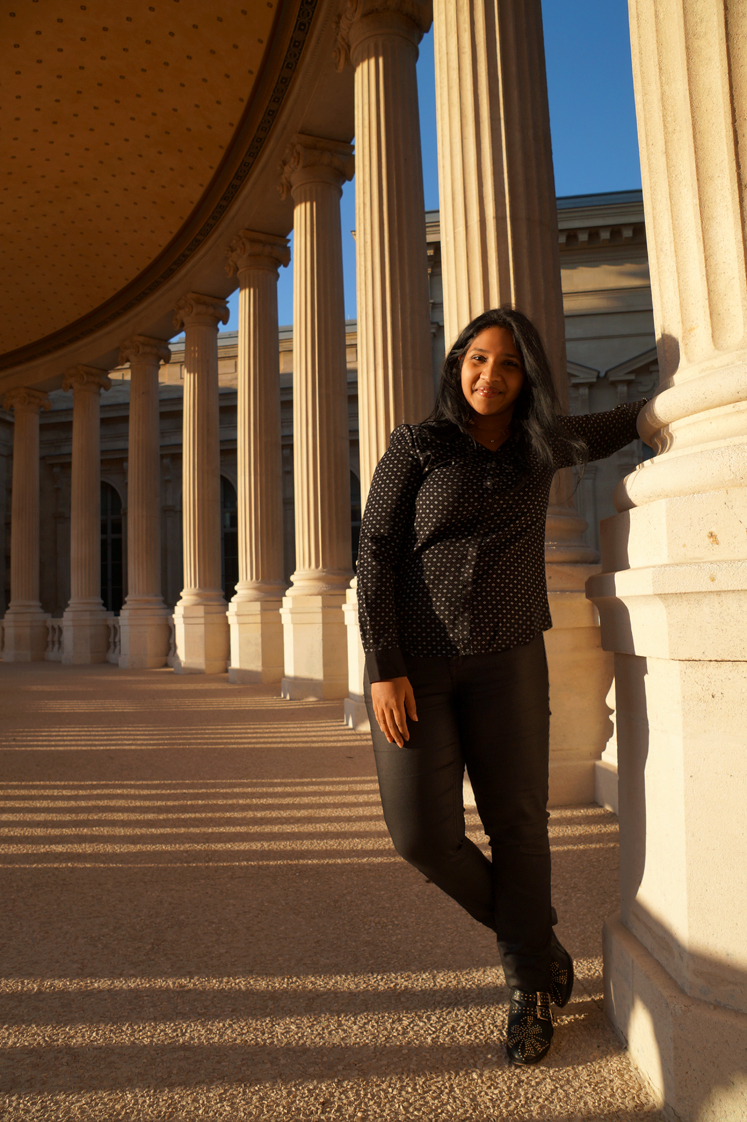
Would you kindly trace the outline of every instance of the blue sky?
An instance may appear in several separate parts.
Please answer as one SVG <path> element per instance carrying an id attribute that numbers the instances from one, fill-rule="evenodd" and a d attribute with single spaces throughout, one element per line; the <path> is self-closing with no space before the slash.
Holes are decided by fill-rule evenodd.
<path id="1" fill-rule="evenodd" d="M 542 0 L 556 192 L 560 196 L 633 189 L 641 187 L 630 57 L 627 0 Z M 438 186 L 433 44 L 432 30 L 421 42 L 418 75 L 425 200 L 426 209 L 438 209 Z M 355 224 L 354 187 L 353 181 L 344 187 L 341 205 L 345 285 L 346 318 L 355 318 L 355 244 L 351 234 Z M 292 265 L 281 270 L 278 291 L 280 324 L 292 323 Z M 226 330 L 237 330 L 237 293 L 230 298 L 231 317 Z"/>

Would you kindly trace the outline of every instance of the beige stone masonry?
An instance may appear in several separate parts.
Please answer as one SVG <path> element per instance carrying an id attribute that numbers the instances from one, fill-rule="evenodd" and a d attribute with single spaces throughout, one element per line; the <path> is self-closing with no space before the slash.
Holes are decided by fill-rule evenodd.
<path id="1" fill-rule="evenodd" d="M 294 204 L 294 346 L 293 397 L 296 568 L 282 607 L 284 634 L 284 673 L 281 690 L 284 697 L 343 697 L 347 686 L 346 633 L 341 609 L 351 574 L 349 437 L 340 207 L 341 187 L 354 171 L 352 148 L 347 144 L 299 135 L 288 149 L 281 167 L 281 194 L 291 193 Z"/>
<path id="2" fill-rule="evenodd" d="M 3 620 L 4 640 L 2 656 L 4 661 L 35 661 L 43 659 L 47 643 L 47 614 L 41 610 L 39 580 L 40 551 L 39 540 L 39 412 L 51 408 L 47 394 L 28 388 L 21 388 L 9 392 L 3 399 L 3 408 L 14 411 L 13 462 L 11 512 L 10 605 Z"/>
<path id="3" fill-rule="evenodd" d="M 111 382 L 106 372 L 90 366 L 79 365 L 66 372 L 63 381 L 63 390 L 73 390 L 70 550 L 70 600 L 63 616 L 63 662 L 70 664 L 88 664 L 106 661 L 109 644 L 109 631 L 107 621 L 112 615 L 104 610 L 101 598 L 100 454 L 100 392 L 110 388 Z"/>
<path id="4" fill-rule="evenodd" d="M 588 592 L 600 610 L 604 646 L 615 653 L 621 847 L 621 915 L 607 925 L 605 947 L 606 1009 L 636 1064 L 656 1088 L 672 1117 L 695 1122 L 707 1117 L 732 1122 L 745 1118 L 744 1048 L 747 1037 L 747 841 L 743 809 L 747 767 L 744 709 L 747 686 L 747 231 L 744 208 L 747 189 L 742 151 L 747 143 L 747 7 L 720 0 L 700 4 L 689 0 L 630 0 L 632 52 L 652 288 L 661 376 L 661 390 L 640 416 L 639 430 L 658 453 L 619 484 L 615 499 L 619 514 L 602 523 L 602 573 L 588 581 Z"/>
<path id="5" fill-rule="evenodd" d="M 278 332 L 277 285 L 279 267 L 289 265 L 288 239 L 244 229 L 229 243 L 227 271 L 239 280 L 238 401 L 238 428 L 237 439 L 239 580 L 228 610 L 231 646 L 229 680 L 233 682 L 279 682 L 283 672 L 283 634 L 280 609 L 285 587 L 283 574 L 282 480 Z"/>
<path id="6" fill-rule="evenodd" d="M 120 668 L 136 669 L 164 666 L 168 655 L 170 630 L 168 620 L 170 613 L 164 604 L 161 589 L 160 417 L 159 413 L 158 376 L 160 364 L 170 360 L 170 348 L 161 340 L 136 334 L 120 346 L 120 364 L 130 363 L 130 374 L 127 559 L 128 585 L 126 600 L 120 613 Z"/>
<path id="7" fill-rule="evenodd" d="M 183 421 L 183 488 L 182 492 L 184 579 L 183 591 L 174 611 L 176 643 L 176 671 L 182 673 L 219 673 L 226 670 L 229 653 L 229 635 L 226 604 L 221 584 L 219 395 L 217 339 L 218 325 L 228 321 L 228 309 L 225 300 L 189 292 L 176 304 L 174 326 L 185 330 Z"/>
<path id="8" fill-rule="evenodd" d="M 542 334 L 562 407 L 568 408 L 567 370 L 556 211 L 540 0 L 517 4 L 509 0 L 434 0 L 434 22 L 445 335 L 447 349 L 470 319 L 499 304 L 513 304 L 529 316 Z M 597 555 L 580 540 L 587 525 L 574 509 L 570 471 L 556 476 L 547 518 L 545 555 L 553 628 L 546 636 L 553 716 L 551 735 L 550 802 L 554 805 L 589 802 L 594 798 L 594 761 L 600 757 L 610 732 L 606 697 L 612 677 L 611 659 L 602 652 L 596 615 L 584 601 L 583 586 Z"/>
<path id="9" fill-rule="evenodd" d="M 432 23 L 432 5 L 429 0 L 349 0 L 340 20 L 337 47 L 338 66 L 351 62 L 355 69 L 357 294 L 358 298 L 358 386 L 361 495 L 365 504 L 375 466 L 388 447 L 390 432 L 401 423 L 420 423 L 433 407 L 433 393 L 428 274 L 416 68 L 419 41 Z M 357 620 L 357 605 L 354 586 L 347 597 L 345 617 L 348 626 L 349 682 L 345 707 L 346 721 L 352 728 L 365 729 L 368 723 L 363 698 L 362 660 Z"/>

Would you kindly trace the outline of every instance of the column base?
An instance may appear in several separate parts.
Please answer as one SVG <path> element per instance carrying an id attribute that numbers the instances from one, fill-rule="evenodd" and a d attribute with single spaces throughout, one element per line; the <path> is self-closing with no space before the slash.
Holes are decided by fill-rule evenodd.
<path id="1" fill-rule="evenodd" d="M 595 762 L 594 767 L 594 786 L 595 790 L 594 801 L 600 806 L 618 815 L 619 813 L 618 778 L 617 766 L 603 759 Z"/>
<path id="2" fill-rule="evenodd" d="M 110 631 L 108 623 L 113 617 L 113 613 L 105 610 L 101 607 L 84 608 L 68 607 L 62 617 L 63 640 L 62 663 L 70 665 L 90 665 L 107 661 L 110 642 Z"/>
<path id="3" fill-rule="evenodd" d="M 346 593 L 345 602 L 343 606 L 343 616 L 346 627 L 348 666 L 348 695 L 344 703 L 344 714 L 345 724 L 351 729 L 361 732 L 370 732 L 370 725 L 364 699 L 364 679 L 365 657 L 362 645 L 358 620 L 357 580 L 355 577 Z"/>
<path id="4" fill-rule="evenodd" d="M 355 731 L 362 733 L 370 732 L 370 724 L 367 709 L 364 700 L 349 696 L 344 699 L 344 721 L 346 726 Z"/>
<path id="5" fill-rule="evenodd" d="M 177 603 L 174 610 L 174 622 L 176 642 L 176 660 L 174 666 L 174 673 L 217 674 L 226 672 L 229 654 L 229 633 L 225 600 L 217 603 L 199 603 L 187 604 Z"/>
<path id="6" fill-rule="evenodd" d="M 283 597 L 281 612 L 284 641 L 284 675 L 281 682 L 281 696 L 287 699 L 328 699 L 345 698 L 348 688 L 346 631 L 342 610 L 345 599 L 345 592 L 313 595 L 296 595 Z"/>
<path id="7" fill-rule="evenodd" d="M 6 613 L 3 622 L 3 639 L 2 657 L 5 662 L 27 662 L 44 660 L 48 642 L 47 620 L 51 618 L 47 613 L 42 612 L 40 607 L 27 609 L 11 606 Z"/>
<path id="8" fill-rule="evenodd" d="M 603 924 L 605 1007 L 609 1018 L 628 1049 L 630 1058 L 657 1095 L 665 1117 L 677 1122 L 742 1122 L 747 1116 L 747 1084 L 744 1055 L 747 1032 L 747 1015 L 688 996 L 624 925 L 618 913 Z"/>
<path id="9" fill-rule="evenodd" d="M 583 592 L 579 591 L 549 591 L 549 600 L 554 627 L 545 636 L 550 682 L 550 707 L 552 712 L 550 742 L 550 806 L 586 805 L 595 802 L 595 763 L 600 757 L 613 731 L 609 715 L 611 711 L 605 700 L 613 678 L 614 666 L 612 655 L 602 649 L 597 614 Z"/>
<path id="10" fill-rule="evenodd" d="M 249 601 L 234 599 L 229 604 L 227 615 L 230 633 L 230 664 L 228 669 L 229 681 L 236 684 L 267 683 L 278 683 L 282 680 L 284 665 L 283 638 L 283 625 L 280 616 L 281 598 Z"/>
<path id="11" fill-rule="evenodd" d="M 165 607 L 147 607 L 129 606 L 125 604 L 120 613 L 120 654 L 118 660 L 119 667 L 125 669 L 157 668 L 166 665 L 169 651 L 170 629 L 168 619 L 169 613 Z"/>

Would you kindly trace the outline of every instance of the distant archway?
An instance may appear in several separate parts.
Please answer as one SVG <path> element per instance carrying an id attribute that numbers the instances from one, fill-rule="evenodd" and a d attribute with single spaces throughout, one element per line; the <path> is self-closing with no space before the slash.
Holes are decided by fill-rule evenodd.
<path id="1" fill-rule="evenodd" d="M 101 596 L 105 610 L 118 613 L 123 605 L 124 598 L 123 575 L 123 526 L 121 498 L 115 487 L 103 481 L 100 488 L 101 502 Z"/>
<path id="2" fill-rule="evenodd" d="M 230 601 L 234 594 L 239 577 L 238 568 L 238 531 L 237 508 L 237 492 L 232 483 L 225 477 L 221 475 L 221 578 L 225 600 Z"/>

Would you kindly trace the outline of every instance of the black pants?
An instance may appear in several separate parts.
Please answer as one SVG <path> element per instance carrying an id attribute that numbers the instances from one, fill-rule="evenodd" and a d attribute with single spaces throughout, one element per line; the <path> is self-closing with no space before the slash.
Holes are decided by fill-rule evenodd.
<path id="1" fill-rule="evenodd" d="M 416 700 L 419 722 L 407 720 L 410 738 L 402 748 L 387 742 L 373 715 L 369 678 L 365 682 L 365 696 L 370 720 L 384 817 L 397 852 L 478 920 L 496 932 L 507 985 L 533 991 L 550 988 L 551 874 L 547 819 L 549 748 L 549 685 L 543 637 L 539 635 L 527 645 L 487 655 L 440 658 L 405 657 Z M 462 790 L 465 763 L 473 786 L 478 811 L 491 845 L 492 862 L 466 837 Z"/>

